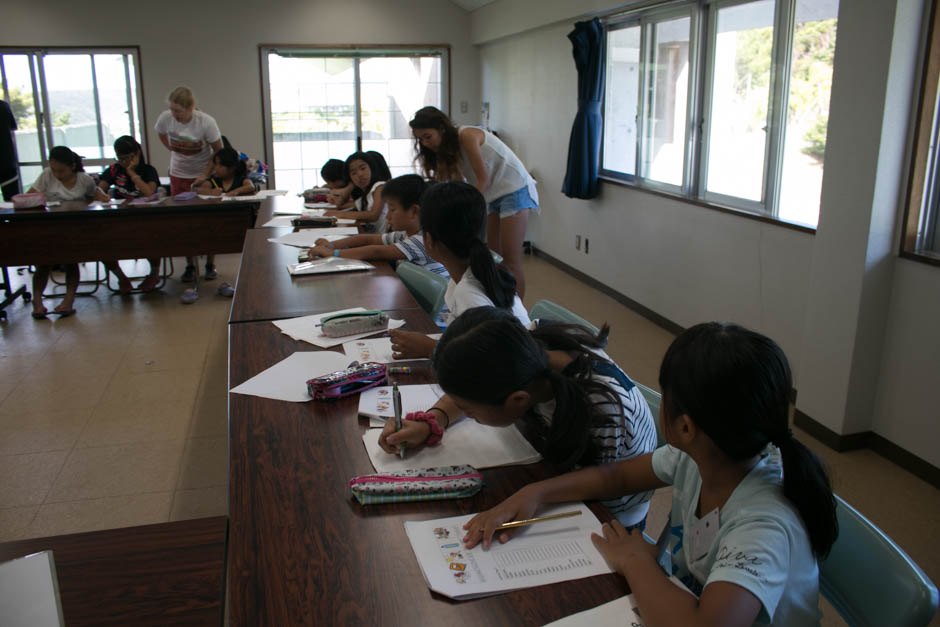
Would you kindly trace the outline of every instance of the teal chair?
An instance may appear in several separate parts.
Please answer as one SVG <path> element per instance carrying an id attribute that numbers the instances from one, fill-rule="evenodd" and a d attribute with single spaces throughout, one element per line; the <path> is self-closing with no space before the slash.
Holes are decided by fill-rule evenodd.
<path id="1" fill-rule="evenodd" d="M 448 282 L 447 278 L 407 261 L 400 261 L 397 266 L 396 272 L 422 308 L 432 319 L 437 319 L 444 303 L 444 297 Z"/>
<path id="2" fill-rule="evenodd" d="M 581 325 L 590 331 L 595 334 L 599 332 L 599 328 L 572 312 L 550 301 L 542 299 L 535 303 L 529 314 L 531 319 L 543 319 L 575 324 Z"/>
<path id="3" fill-rule="evenodd" d="M 647 402 L 652 414 L 656 426 L 657 436 L 657 448 L 665 445 L 666 443 L 662 434 L 659 421 L 659 413 L 661 402 L 661 397 L 660 393 L 638 382 L 634 382 L 637 387 L 641 392 Z"/>
<path id="4" fill-rule="evenodd" d="M 930 622 L 938 607 L 938 589 L 906 553 L 870 521 L 836 495 L 839 536 L 826 559 L 820 563 L 820 593 L 830 602 L 850 626 L 924 626 Z"/>

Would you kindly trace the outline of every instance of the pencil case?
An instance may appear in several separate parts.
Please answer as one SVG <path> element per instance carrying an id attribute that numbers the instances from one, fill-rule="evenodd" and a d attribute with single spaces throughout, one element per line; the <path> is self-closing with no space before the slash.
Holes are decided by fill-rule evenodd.
<path id="1" fill-rule="evenodd" d="M 323 335 L 329 337 L 342 337 L 355 334 L 374 332 L 380 331 L 388 328 L 389 317 L 386 313 L 380 310 L 340 313 L 322 318 L 320 324 Z"/>
<path id="2" fill-rule="evenodd" d="M 362 505 L 464 498 L 472 496 L 480 491 L 484 483 L 482 474 L 470 465 L 460 465 L 418 469 L 413 469 L 381 474 L 365 475 L 353 478 L 348 482 L 351 493 Z"/>
<path id="3" fill-rule="evenodd" d="M 295 218 L 290 221 L 293 227 L 328 227 L 335 226 L 337 222 L 337 218 L 333 217 L 317 216 L 305 217 Z"/>
<path id="4" fill-rule="evenodd" d="M 385 364 L 374 362 L 367 362 L 360 364 L 355 362 L 349 368 L 324 375 L 306 381 L 308 392 L 313 400 L 335 400 L 356 394 L 366 389 L 385 383 L 387 379 L 387 373 Z"/>
<path id="5" fill-rule="evenodd" d="M 38 192 L 28 193 L 17 194 L 12 197 L 12 199 L 14 210 L 21 209 L 30 209 L 44 206 L 46 203 L 46 198 L 44 193 Z"/>

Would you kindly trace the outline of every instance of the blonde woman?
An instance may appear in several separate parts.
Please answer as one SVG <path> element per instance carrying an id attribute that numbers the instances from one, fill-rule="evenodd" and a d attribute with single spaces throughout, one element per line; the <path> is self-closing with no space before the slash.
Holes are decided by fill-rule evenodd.
<path id="1" fill-rule="evenodd" d="M 170 152 L 170 166 L 171 196 L 189 190 L 198 178 L 208 178 L 212 173 L 212 156 L 223 146 L 218 125 L 213 117 L 196 109 L 196 101 L 190 89 L 182 86 L 173 90 L 168 97 L 169 109 L 161 113 L 156 122 L 155 128 L 161 141 Z M 193 282 L 196 270 L 194 257 L 187 257 L 187 266 L 180 280 L 186 282 Z M 216 278 L 214 255 L 207 255 L 205 279 L 209 280 Z"/>

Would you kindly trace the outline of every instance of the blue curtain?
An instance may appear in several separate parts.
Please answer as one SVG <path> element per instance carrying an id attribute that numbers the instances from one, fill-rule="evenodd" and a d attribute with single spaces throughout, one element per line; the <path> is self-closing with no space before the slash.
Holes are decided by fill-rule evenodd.
<path id="1" fill-rule="evenodd" d="M 566 195 L 573 198 L 590 199 L 597 196 L 602 130 L 601 104 L 604 92 L 604 56 L 605 36 L 604 29 L 599 19 L 595 18 L 589 21 L 578 22 L 568 37 L 572 43 L 574 60 L 578 73 L 578 108 L 570 136 L 567 169 L 562 191 Z"/>

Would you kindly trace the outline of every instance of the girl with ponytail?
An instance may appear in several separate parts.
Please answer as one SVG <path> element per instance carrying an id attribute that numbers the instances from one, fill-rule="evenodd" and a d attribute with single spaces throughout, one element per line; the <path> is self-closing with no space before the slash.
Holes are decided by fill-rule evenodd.
<path id="1" fill-rule="evenodd" d="M 626 577 L 646 624 L 818 625 L 818 559 L 826 556 L 838 536 L 835 502 L 826 471 L 816 456 L 794 437 L 787 427 L 791 374 L 784 352 L 769 338 L 736 325 L 711 322 L 697 325 L 682 333 L 668 349 L 659 372 L 663 398 L 659 420 L 667 445 L 651 454 L 615 464 L 599 466 L 528 486 L 500 505 L 473 518 L 467 525 L 467 546 L 490 543 L 496 524 L 532 513 L 538 504 L 601 498 L 673 485 L 670 529 L 673 550 L 671 570 L 698 598 L 672 584 L 656 560 L 656 548 L 646 543 L 639 533 L 626 531 L 615 521 L 602 527 L 603 537 L 593 534 L 592 541 L 612 567 Z"/>
<path id="2" fill-rule="evenodd" d="M 411 447 L 440 442 L 444 429 L 464 415 L 486 425 L 505 426 L 516 423 L 548 462 L 565 472 L 578 465 L 608 464 L 653 451 L 657 439 L 654 419 L 640 390 L 603 351 L 609 330 L 606 325 L 596 337 L 578 325 L 543 323 L 530 332 L 504 308 L 478 307 L 466 311 L 449 326 L 434 351 L 432 364 L 445 396 L 427 412 L 410 413 L 397 433 L 390 421 L 379 440 L 386 452 L 397 453 L 400 444 Z M 616 496 L 603 503 L 624 526 L 641 526 L 645 521 L 651 492 Z"/>
<path id="3" fill-rule="evenodd" d="M 468 309 L 480 306 L 494 306 L 509 311 L 523 324 L 529 324 L 528 315 L 516 291 L 516 282 L 513 274 L 501 265 L 497 265 L 490 250 L 481 238 L 485 226 L 486 204 L 482 194 L 472 185 L 461 182 L 447 182 L 434 185 L 426 190 L 421 198 L 420 220 L 426 249 L 429 255 L 445 267 L 451 278 L 446 288 L 444 322 L 448 323 Z M 423 334 L 397 330 L 390 332 L 395 358 L 411 358 L 430 357 L 435 343 Z"/>

